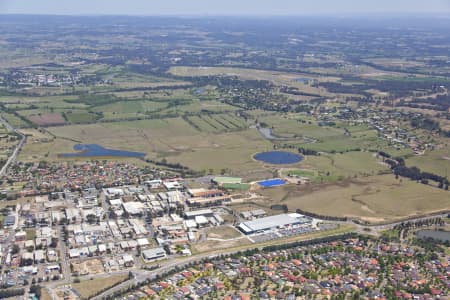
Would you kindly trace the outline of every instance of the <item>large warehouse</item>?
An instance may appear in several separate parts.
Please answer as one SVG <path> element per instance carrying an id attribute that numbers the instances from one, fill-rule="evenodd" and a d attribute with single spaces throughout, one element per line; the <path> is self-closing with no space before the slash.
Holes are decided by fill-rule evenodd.
<path id="1" fill-rule="evenodd" d="M 266 217 L 253 220 L 241 223 L 236 227 L 245 234 L 250 234 L 262 232 L 275 229 L 280 228 L 291 226 L 306 225 L 311 224 L 312 218 L 300 214 L 294 213 L 288 214 L 283 214 Z"/>

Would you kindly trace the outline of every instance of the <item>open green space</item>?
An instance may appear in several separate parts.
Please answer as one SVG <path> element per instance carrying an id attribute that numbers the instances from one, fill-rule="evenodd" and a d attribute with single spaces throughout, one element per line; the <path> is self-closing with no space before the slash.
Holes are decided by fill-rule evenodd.
<path id="1" fill-rule="evenodd" d="M 409 166 L 416 166 L 422 170 L 426 172 L 430 172 L 446 177 L 450 176 L 450 148 L 446 147 L 448 148 L 439 149 L 431 151 L 426 151 L 424 155 L 419 155 L 409 156 L 406 160 L 406 164 Z"/>
<path id="2" fill-rule="evenodd" d="M 0 114 L 9 124 L 15 128 L 18 128 L 29 127 L 29 124 L 25 121 L 19 117 L 11 113 L 3 112 L 0 113 Z"/>
<path id="3" fill-rule="evenodd" d="M 19 158 L 25 158 L 57 160 L 58 153 L 73 152 L 72 148 L 75 143 L 96 143 L 109 148 L 145 152 L 149 158 L 157 160 L 165 159 L 170 162 L 177 162 L 196 170 L 207 170 L 212 169 L 218 172 L 225 168 L 232 170 L 238 173 L 259 169 L 263 166 L 252 159 L 253 153 L 270 149 L 272 144 L 262 138 L 255 129 L 243 129 L 239 131 L 227 131 L 224 127 L 216 129 L 206 122 L 202 121 L 200 117 L 189 117 L 201 124 L 200 131 L 181 118 L 176 118 L 119 122 L 62 126 L 47 128 L 57 139 L 47 143 L 26 144 Z"/>
<path id="4" fill-rule="evenodd" d="M 424 214 L 449 209 L 448 192 L 428 185 L 424 185 L 407 179 L 397 179 L 392 175 L 380 175 L 351 179 L 342 182 L 317 185 L 295 186 L 292 185 L 265 190 L 261 193 L 267 197 L 266 204 L 286 204 L 290 210 L 300 209 L 322 215 L 359 218 L 371 222 L 380 222 L 399 219 L 411 216 Z M 425 194 L 427 201 L 423 201 Z"/>

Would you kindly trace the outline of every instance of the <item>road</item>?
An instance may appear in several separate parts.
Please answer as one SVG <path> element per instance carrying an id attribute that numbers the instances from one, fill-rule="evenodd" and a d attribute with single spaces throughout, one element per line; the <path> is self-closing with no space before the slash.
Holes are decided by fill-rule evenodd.
<path id="1" fill-rule="evenodd" d="M 155 279 L 157 275 L 161 276 L 177 267 L 181 269 L 191 263 L 199 262 L 205 258 L 212 259 L 218 257 L 222 255 L 231 255 L 243 251 L 243 249 L 237 249 L 239 250 L 227 251 L 219 250 L 217 251 L 209 252 L 182 258 L 178 259 L 168 260 L 160 263 L 160 268 L 153 270 L 149 271 L 143 270 L 133 270 L 134 279 L 126 281 L 106 291 L 95 297 L 91 298 L 93 300 L 99 300 L 111 295 L 116 292 L 121 290 L 146 281 Z M 259 248 L 258 244 L 252 244 L 254 245 L 249 245 L 248 249 Z M 302 240 L 305 241 L 313 241 L 319 238 L 311 238 L 313 239 Z M 343 233 L 338 233 L 340 234 L 330 235 L 330 237 L 334 236 L 338 236 Z"/>
<path id="2" fill-rule="evenodd" d="M 99 300 L 111 295 L 116 292 L 130 287 L 130 286 L 141 283 L 147 280 L 151 280 L 155 279 L 157 275 L 162 275 L 167 272 L 174 269 L 176 267 L 181 268 L 185 267 L 189 263 L 201 261 L 203 259 L 207 258 L 211 259 L 220 255 L 230 255 L 242 251 L 242 249 L 227 252 L 215 251 L 191 256 L 179 259 L 170 260 L 160 263 L 161 267 L 152 271 L 140 270 L 134 270 L 133 273 L 135 276 L 133 280 L 126 281 L 112 288 L 91 299 Z M 446 217 L 448 214 L 437 213 L 437 214 L 424 217 L 420 217 L 406 221 L 399 221 L 388 224 L 376 226 L 366 226 L 355 224 L 352 222 L 341 222 L 344 223 L 350 223 L 356 226 L 355 232 L 363 234 L 362 233 L 368 234 L 364 230 L 365 227 L 369 227 L 373 230 L 379 231 L 393 228 L 395 226 L 405 222 L 413 222 L 439 217 Z M 254 248 L 258 248 L 258 244 L 254 244 L 248 247 L 249 249 Z M 318 238 L 314 238 L 308 240 L 312 241 Z"/>
<path id="3" fill-rule="evenodd" d="M 371 225 L 367 226 L 361 225 L 356 224 L 359 229 L 360 227 L 363 232 L 364 232 L 363 228 L 370 228 L 371 230 L 378 231 L 382 231 L 394 228 L 394 227 L 403 223 L 414 222 L 422 221 L 435 218 L 446 218 L 448 214 L 447 212 L 444 213 L 440 212 L 438 213 L 432 214 L 425 216 L 419 216 L 416 218 L 410 219 L 406 219 L 392 222 L 392 223 L 380 225 Z"/>
<path id="4" fill-rule="evenodd" d="M 63 238 L 63 233 L 62 226 L 58 224 L 57 228 L 58 236 L 58 241 L 61 252 L 60 254 L 61 256 L 62 273 L 63 273 L 65 283 L 66 282 L 70 282 L 71 280 L 71 273 L 69 265 L 70 264 L 67 257 L 68 256 L 65 242 Z"/>
<path id="5" fill-rule="evenodd" d="M 18 154 L 25 143 L 26 141 L 26 136 L 21 133 L 16 129 L 11 126 L 4 118 L 0 117 L 0 121 L 8 131 L 13 132 L 19 135 L 21 138 L 20 142 L 19 142 L 11 155 L 8 159 L 4 166 L 1 168 L 0 173 L 0 178 L 5 175 L 10 165 L 14 163 L 16 161 L 17 157 Z"/>

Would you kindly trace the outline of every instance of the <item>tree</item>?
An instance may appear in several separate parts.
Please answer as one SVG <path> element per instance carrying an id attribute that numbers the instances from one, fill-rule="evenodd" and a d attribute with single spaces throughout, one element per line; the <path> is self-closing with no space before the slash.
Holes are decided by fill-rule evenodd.
<path id="1" fill-rule="evenodd" d="M 52 248 L 56 248 L 58 244 L 58 238 L 53 238 L 52 237 L 51 242 L 49 246 Z"/>
<path id="2" fill-rule="evenodd" d="M 20 249 L 20 248 L 17 244 L 13 244 L 11 253 L 14 255 L 15 254 L 19 253 Z"/>

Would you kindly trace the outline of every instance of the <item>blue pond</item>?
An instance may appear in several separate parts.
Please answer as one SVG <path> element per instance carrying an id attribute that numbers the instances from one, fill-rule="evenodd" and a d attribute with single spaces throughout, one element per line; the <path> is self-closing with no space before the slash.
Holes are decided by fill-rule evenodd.
<path id="1" fill-rule="evenodd" d="M 283 185 L 286 183 L 284 180 L 280 179 L 268 179 L 270 180 L 266 180 L 258 182 L 259 185 L 266 188 L 271 187 Z"/>
<path id="2" fill-rule="evenodd" d="M 257 153 L 254 157 L 256 160 L 272 164 L 291 164 L 296 163 L 304 159 L 301 155 L 290 152 L 282 151 L 268 151 L 270 152 L 265 152 Z"/>
<path id="3" fill-rule="evenodd" d="M 136 157 L 140 158 L 145 156 L 145 153 L 110 149 L 105 148 L 97 144 L 77 144 L 73 147 L 74 151 L 80 151 L 76 153 L 64 153 L 59 155 L 62 157 L 103 157 L 107 156 L 120 157 Z"/>

